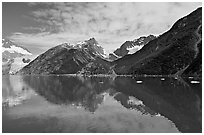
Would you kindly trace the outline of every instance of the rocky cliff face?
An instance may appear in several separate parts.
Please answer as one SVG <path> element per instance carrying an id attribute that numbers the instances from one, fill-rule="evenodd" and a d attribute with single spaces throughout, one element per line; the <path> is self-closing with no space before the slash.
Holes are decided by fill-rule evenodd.
<path id="1" fill-rule="evenodd" d="M 202 32 L 201 34 L 202 28 L 202 8 L 198 8 L 197 10 L 186 16 L 180 19 L 175 23 L 171 29 L 155 39 L 146 44 L 143 48 L 134 54 L 125 56 L 122 58 L 114 61 L 114 69 L 117 74 L 139 74 L 162 75 L 192 75 L 197 74 L 201 75 L 202 43 Z"/>

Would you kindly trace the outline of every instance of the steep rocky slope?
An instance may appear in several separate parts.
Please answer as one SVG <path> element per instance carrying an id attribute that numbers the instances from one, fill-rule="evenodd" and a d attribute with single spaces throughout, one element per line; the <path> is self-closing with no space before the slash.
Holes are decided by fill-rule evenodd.
<path id="1" fill-rule="evenodd" d="M 114 69 L 117 74 L 139 74 L 162 75 L 192 75 L 197 74 L 201 75 L 202 44 L 202 32 L 201 34 L 202 28 L 202 8 L 198 8 L 198 9 L 186 16 L 180 19 L 173 25 L 171 29 L 163 34 L 157 38 L 151 41 L 147 44 L 140 50 L 134 54 L 125 56 L 122 58 L 114 61 Z"/>
<path id="2" fill-rule="evenodd" d="M 96 69 L 98 74 L 99 73 L 106 73 L 102 70 L 105 68 L 106 64 L 108 65 L 111 64 L 107 61 L 103 60 L 103 48 L 98 45 L 94 38 L 85 41 L 74 45 L 67 44 L 67 43 L 59 45 L 50 49 L 38 57 L 28 65 L 23 68 L 23 69 L 18 72 L 21 74 L 67 74 L 84 73 L 83 69 L 81 68 L 88 67 L 90 66 L 86 65 L 92 63 L 92 64 L 91 68 L 93 73 Z M 95 65 L 97 66 L 92 66 Z"/>

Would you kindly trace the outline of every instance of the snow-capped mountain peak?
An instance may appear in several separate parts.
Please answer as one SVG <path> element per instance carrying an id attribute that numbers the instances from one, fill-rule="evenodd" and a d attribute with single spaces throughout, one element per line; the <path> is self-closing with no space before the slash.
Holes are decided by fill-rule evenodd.
<path id="1" fill-rule="evenodd" d="M 134 41 L 129 41 L 131 42 L 129 46 L 127 43 L 127 48 L 126 49 L 128 50 L 128 54 L 132 54 L 138 51 L 145 45 L 150 41 L 156 38 L 154 35 L 150 35 L 148 36 L 143 36 L 139 38 L 132 40 Z"/>
<path id="2" fill-rule="evenodd" d="M 30 51 L 23 47 L 18 45 L 11 41 L 7 39 L 2 39 L 2 73 L 5 74 L 11 74 L 15 73 L 29 63 L 34 57 L 31 53 Z"/>
<path id="3" fill-rule="evenodd" d="M 23 48 L 15 46 L 16 45 L 11 45 L 13 46 L 9 46 L 11 47 L 9 48 L 2 47 L 2 52 L 8 51 L 10 53 L 18 53 L 26 55 L 33 55 L 31 53 L 26 50 L 23 49 Z"/>
<path id="4" fill-rule="evenodd" d="M 90 38 L 90 39 L 76 43 L 75 45 L 67 44 L 70 46 L 68 47 L 73 47 L 75 49 L 83 49 L 87 51 L 89 51 L 89 53 L 91 53 L 97 56 L 100 56 L 105 58 L 109 56 L 107 55 L 104 48 L 99 45 L 99 43 L 94 39 L 96 38 Z"/>
<path id="5" fill-rule="evenodd" d="M 6 39 L 2 39 L 2 53 L 6 51 L 9 53 L 18 53 L 24 55 L 32 55 L 28 50 L 23 47 L 17 45 L 11 41 Z"/>
<path id="6" fill-rule="evenodd" d="M 154 35 L 150 35 L 148 36 L 143 36 L 139 38 L 135 39 L 131 41 L 127 41 L 123 43 L 120 47 L 121 48 L 117 48 L 114 52 L 109 54 L 109 58 L 112 60 L 115 60 L 124 56 L 128 54 L 133 54 L 140 50 L 140 49 L 150 41 L 156 38 Z"/>

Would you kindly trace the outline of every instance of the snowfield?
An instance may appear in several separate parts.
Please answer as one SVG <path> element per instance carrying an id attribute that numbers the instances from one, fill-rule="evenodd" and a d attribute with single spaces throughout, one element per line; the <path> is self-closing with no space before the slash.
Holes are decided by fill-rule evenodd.
<path id="1" fill-rule="evenodd" d="M 2 53 L 5 51 L 7 51 L 11 53 L 16 53 L 14 52 L 20 53 L 26 55 L 33 55 L 24 49 L 20 47 L 15 47 L 17 46 L 13 45 L 9 48 L 2 47 Z"/>

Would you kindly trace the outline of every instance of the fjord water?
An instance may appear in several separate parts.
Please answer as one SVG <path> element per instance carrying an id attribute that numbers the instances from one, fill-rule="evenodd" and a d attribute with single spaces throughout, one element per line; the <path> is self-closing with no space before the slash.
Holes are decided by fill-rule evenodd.
<path id="1" fill-rule="evenodd" d="M 13 132 L 99 132 L 202 132 L 202 91 L 201 80 L 195 80 L 195 78 L 186 79 L 170 78 L 154 78 L 148 77 L 144 78 L 140 77 L 118 77 L 114 78 L 106 77 L 85 77 L 63 76 L 16 76 L 3 76 L 2 80 L 3 90 L 2 94 L 3 98 L 2 105 L 2 128 L 4 133 Z M 189 83 L 192 81 L 201 82 L 199 83 Z"/>

